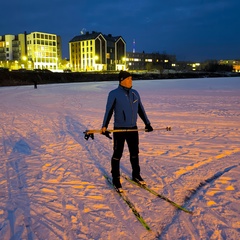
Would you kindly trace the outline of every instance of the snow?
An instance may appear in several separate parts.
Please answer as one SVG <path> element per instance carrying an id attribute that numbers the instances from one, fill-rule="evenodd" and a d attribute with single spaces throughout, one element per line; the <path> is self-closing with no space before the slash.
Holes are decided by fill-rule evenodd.
<path id="1" fill-rule="evenodd" d="M 219 239 L 240 239 L 240 137 L 240 82 L 239 78 L 204 78 L 206 79 L 133 81 L 134 88 L 139 91 L 144 106 L 153 128 L 172 127 L 172 131 L 155 131 L 148 133 L 140 132 L 140 157 L 142 176 L 154 190 L 192 211 L 192 215 L 178 210 L 169 203 L 122 179 L 122 184 L 128 197 L 151 228 L 151 233 L 141 225 L 125 202 L 112 189 L 102 174 L 110 174 L 110 161 L 112 153 L 112 141 L 100 134 L 95 134 L 95 139 L 85 140 L 83 132 L 87 129 L 100 129 L 104 112 L 108 92 L 118 86 L 116 82 L 105 82 L 39 85 L 37 89 L 32 86 L 6 87 L 0 88 L 0 160 L 0 239 L 62 239 L 66 240 L 77 239 Z M 132 175 L 126 146 L 121 161 L 121 171 L 127 175 Z M 139 118 L 138 125 L 140 129 L 145 127 Z"/>

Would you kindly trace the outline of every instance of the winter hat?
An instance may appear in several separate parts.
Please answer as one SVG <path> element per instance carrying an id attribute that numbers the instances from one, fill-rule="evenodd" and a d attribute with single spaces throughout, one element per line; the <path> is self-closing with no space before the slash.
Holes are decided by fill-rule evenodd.
<path id="1" fill-rule="evenodd" d="M 129 73 L 129 72 L 121 70 L 118 77 L 120 82 L 129 77 L 130 76 L 132 75 Z"/>

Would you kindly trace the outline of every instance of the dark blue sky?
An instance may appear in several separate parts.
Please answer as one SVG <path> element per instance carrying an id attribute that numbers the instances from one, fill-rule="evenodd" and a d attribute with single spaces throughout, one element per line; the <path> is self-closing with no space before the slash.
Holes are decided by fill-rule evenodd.
<path id="1" fill-rule="evenodd" d="M 13 0 L 1 2 L 1 9 L 0 35 L 39 31 L 43 32 L 54 33 L 62 37 L 63 57 L 69 57 L 68 50 L 68 42 L 75 36 L 80 34 L 81 30 L 86 29 L 86 31 L 98 31 L 106 34 L 119 35 L 123 37 L 127 44 L 127 51 L 132 51 L 133 39 L 136 41 L 136 52 L 140 52 L 145 51 L 146 53 L 157 52 L 171 54 L 175 54 L 178 60 L 187 60 L 200 61 L 210 59 L 240 59 L 240 0 L 127 0 L 43 0 L 39 1 L 29 0 Z"/>

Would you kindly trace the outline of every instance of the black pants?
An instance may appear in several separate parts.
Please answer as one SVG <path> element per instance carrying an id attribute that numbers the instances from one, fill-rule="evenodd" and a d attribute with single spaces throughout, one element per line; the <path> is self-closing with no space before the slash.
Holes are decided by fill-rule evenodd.
<path id="1" fill-rule="evenodd" d="M 124 148 L 125 140 L 127 143 L 130 155 L 130 160 L 132 168 L 132 175 L 133 177 L 137 177 L 140 173 L 139 158 L 138 156 L 139 152 L 139 136 L 137 131 L 132 131 L 134 132 L 114 132 L 113 135 L 113 139 L 114 143 L 113 148 L 114 152 L 111 160 L 112 174 L 112 178 L 116 178 L 120 177 L 120 159 L 121 159 Z M 137 130 L 137 127 L 132 128 Z"/>

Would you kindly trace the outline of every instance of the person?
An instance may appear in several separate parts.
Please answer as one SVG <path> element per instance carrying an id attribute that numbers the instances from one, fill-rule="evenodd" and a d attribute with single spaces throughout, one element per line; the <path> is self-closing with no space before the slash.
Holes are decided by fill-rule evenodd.
<path id="1" fill-rule="evenodd" d="M 111 160 L 111 164 L 112 182 L 117 190 L 122 191 L 122 187 L 120 179 L 120 160 L 122 156 L 124 148 L 125 140 L 127 143 L 130 155 L 130 161 L 132 169 L 132 178 L 133 180 L 142 184 L 146 184 L 140 174 L 139 155 L 139 137 L 137 129 L 137 120 L 138 114 L 145 125 L 145 131 L 150 133 L 153 129 L 142 104 L 141 99 L 139 94 L 136 90 L 132 89 L 132 77 L 130 73 L 126 71 L 121 70 L 118 75 L 119 81 L 119 86 L 115 89 L 109 92 L 104 116 L 101 131 L 102 134 L 111 139 L 110 133 L 107 129 L 110 121 L 114 112 L 114 129 L 133 129 L 137 131 L 131 131 L 113 132 L 113 154 Z"/>
<path id="2" fill-rule="evenodd" d="M 37 81 L 35 80 L 33 81 L 34 85 L 34 88 L 37 89 Z"/>

